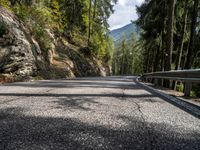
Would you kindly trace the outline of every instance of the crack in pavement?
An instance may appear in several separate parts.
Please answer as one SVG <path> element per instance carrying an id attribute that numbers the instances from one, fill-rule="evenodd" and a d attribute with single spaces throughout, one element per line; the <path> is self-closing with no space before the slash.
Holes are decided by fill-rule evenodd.
<path id="1" fill-rule="evenodd" d="M 145 116 L 141 109 L 142 108 L 140 104 L 140 102 L 132 101 L 136 106 L 138 111 L 140 114 L 140 115 L 142 122 L 143 128 L 144 126 L 147 132 L 148 136 L 147 140 L 148 138 L 149 147 L 150 145 L 149 149 L 151 150 L 155 149 L 153 145 L 154 142 L 153 141 L 151 138 L 151 134 L 152 136 L 151 131 L 149 128 L 152 128 L 147 126 L 149 125 L 144 123 L 148 123 L 147 122 L 145 118 Z M 122 98 L 125 99 L 126 99 L 126 94 L 125 93 L 126 89 L 122 88 L 122 96 L 123 94 Z"/>
<path id="2" fill-rule="evenodd" d="M 0 90 L 0 103 L 6 100 L 17 100 L 4 105 L 0 105 L 0 147 L 4 146 L 7 149 L 40 149 L 45 147 L 47 149 L 117 149 L 145 149 L 149 150 L 154 149 L 199 149 L 199 138 L 200 133 L 199 120 L 193 117 L 167 102 L 157 95 L 138 86 L 138 84 L 129 83 L 124 79 L 119 81 L 114 81 L 106 82 L 107 78 L 103 81 L 101 88 L 94 88 L 95 84 L 99 85 L 99 78 L 95 78 L 92 84 L 88 82 L 85 83 L 88 87 L 79 86 L 78 82 L 76 87 L 71 88 L 65 87 L 67 80 L 52 81 L 48 81 L 40 86 L 36 86 L 28 85 L 21 88 L 11 86 L 7 89 Z M 108 88 L 109 83 L 118 84 L 117 88 L 113 87 Z M 53 86 L 55 81 L 55 86 Z"/>
<path id="3" fill-rule="evenodd" d="M 141 117 L 143 126 L 145 127 L 148 134 L 148 141 L 150 148 L 150 150 L 151 150 L 155 149 L 153 145 L 154 141 L 152 140 L 151 135 L 152 135 L 151 132 L 150 127 L 151 129 L 150 125 L 148 128 L 148 124 L 144 116 L 145 116 L 141 109 L 140 103 L 138 102 L 132 102 L 136 104 L 137 108 L 137 109 L 141 115 L 140 114 Z"/>

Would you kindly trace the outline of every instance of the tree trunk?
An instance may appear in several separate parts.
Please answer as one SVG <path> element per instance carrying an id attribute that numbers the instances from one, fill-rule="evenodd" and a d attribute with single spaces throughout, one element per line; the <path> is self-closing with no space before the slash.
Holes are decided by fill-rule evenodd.
<path id="1" fill-rule="evenodd" d="M 89 17 L 89 21 L 88 34 L 88 45 L 89 47 L 91 33 L 91 12 L 92 0 L 90 0 L 89 7 L 89 15 L 88 13 Z"/>
<path id="2" fill-rule="evenodd" d="M 153 72 L 159 71 L 158 70 L 160 58 L 160 44 L 157 48 L 157 49 L 154 61 L 153 68 Z"/>
<path id="3" fill-rule="evenodd" d="M 183 25 L 181 33 L 181 35 L 180 48 L 178 49 L 176 63 L 175 70 L 179 70 L 180 68 L 182 57 L 184 42 L 185 33 L 187 32 L 187 22 L 188 10 L 187 6 L 188 4 L 188 0 L 186 0 L 185 3 L 184 10 L 183 21 Z M 175 80 L 173 83 L 172 89 L 176 89 L 177 82 Z"/>
<path id="4" fill-rule="evenodd" d="M 175 8 L 176 0 L 169 0 L 168 9 L 168 16 L 167 25 L 167 29 L 166 42 L 165 40 L 166 45 L 166 49 L 165 62 L 165 71 L 170 71 L 171 69 L 172 59 L 173 43 L 173 34 L 174 26 L 173 28 L 174 24 L 174 12 Z M 164 84 L 165 84 L 165 87 L 170 87 L 170 81 L 168 81 L 166 80 Z"/>
<path id="5" fill-rule="evenodd" d="M 188 2 L 186 0 L 185 5 L 185 9 L 183 19 L 184 17 L 183 27 L 181 32 L 181 36 L 180 47 L 178 51 L 178 58 L 177 58 L 175 70 L 178 70 L 180 67 L 182 55 L 183 51 L 184 39 L 186 31 L 187 27 L 186 29 L 187 25 L 187 16 L 188 12 L 187 5 Z"/>
<path id="6" fill-rule="evenodd" d="M 164 31 L 162 31 L 161 35 L 162 33 L 161 37 L 162 35 L 161 41 L 162 39 L 161 44 L 162 53 L 161 64 L 161 71 L 164 71 L 165 70 L 164 65 L 165 67 L 165 38 Z"/>
<path id="7" fill-rule="evenodd" d="M 122 60 L 121 68 L 122 66 L 121 71 L 121 75 L 124 75 L 124 71 L 125 67 L 124 69 L 125 65 L 124 64 L 125 60 L 124 62 L 125 58 L 124 59 L 125 52 L 124 54 L 125 49 L 123 47 Z"/>
<path id="8" fill-rule="evenodd" d="M 174 27 L 173 29 L 174 19 L 174 12 L 175 8 L 176 0 L 169 0 L 168 13 L 167 29 L 166 42 L 166 55 L 165 66 L 166 64 L 165 69 L 166 71 L 170 71 L 171 69 L 172 58 L 173 44 L 173 31 Z"/>
<path id="9" fill-rule="evenodd" d="M 146 72 L 149 72 L 149 61 L 150 55 L 150 51 L 148 51 L 146 62 L 145 65 L 146 63 Z"/>
<path id="10" fill-rule="evenodd" d="M 97 4 L 97 0 L 94 1 L 94 6 L 93 19 L 97 18 L 96 17 L 96 12 Z"/>
<path id="11" fill-rule="evenodd" d="M 191 30 L 190 39 L 188 52 L 187 57 L 186 66 L 185 64 L 185 69 L 191 69 L 193 60 L 193 51 L 194 47 L 193 49 L 194 45 L 195 31 L 197 24 L 198 8 L 198 4 L 199 0 L 194 0 L 193 12 L 192 15 Z"/>

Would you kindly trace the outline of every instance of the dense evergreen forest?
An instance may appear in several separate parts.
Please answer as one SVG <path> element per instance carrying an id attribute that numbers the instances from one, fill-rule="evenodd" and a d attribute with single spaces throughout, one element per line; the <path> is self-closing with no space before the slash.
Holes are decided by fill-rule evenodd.
<path id="1" fill-rule="evenodd" d="M 112 68 L 113 74 L 118 75 L 135 75 L 142 74 L 143 72 L 143 64 L 142 59 L 143 57 L 141 51 L 141 46 L 137 36 L 136 37 L 135 33 L 133 33 L 128 37 L 123 36 L 120 40 L 115 43 L 115 45 L 112 62 Z"/>
<path id="2" fill-rule="evenodd" d="M 146 0 L 141 6 L 137 8 L 139 18 L 135 23 L 142 29 L 141 38 L 144 60 L 144 72 L 163 71 L 182 69 L 199 68 L 200 66 L 200 29 L 200 13 L 199 0 Z"/>
<path id="3" fill-rule="evenodd" d="M 124 53 L 124 56 L 120 57 L 131 57 L 132 54 L 136 56 L 135 60 L 130 59 L 131 62 L 127 61 L 124 63 L 134 63 L 131 61 L 136 61 L 134 66 L 127 72 L 119 68 L 126 68 L 127 64 L 124 64 L 122 60 L 118 65 L 118 69 L 117 74 L 125 74 L 149 72 L 164 71 L 183 69 L 200 68 L 200 6 L 198 0 L 146 0 L 142 5 L 137 7 L 137 11 L 139 18 L 134 22 L 140 30 L 140 37 L 137 41 L 133 39 L 126 40 L 122 39 L 116 46 L 116 53 Z M 122 51 L 130 49 L 126 47 L 131 47 L 136 53 L 131 53 L 129 52 L 125 53 Z M 142 69 L 138 64 L 142 63 Z M 132 71 L 134 67 L 138 71 Z M 138 56 L 140 58 L 137 60 Z M 125 60 L 129 60 L 128 58 Z"/>
<path id="4" fill-rule="evenodd" d="M 142 73 L 162 71 L 178 70 L 187 69 L 193 69 L 200 68 L 200 4 L 199 0 L 146 0 L 142 5 L 137 7 L 138 20 L 132 22 L 137 25 L 140 31 L 140 35 L 139 39 L 129 38 L 131 39 L 121 39 L 121 41 L 116 44 L 114 56 L 113 67 L 113 72 L 116 74 L 124 74 L 128 75 Z M 179 83 L 176 87 L 176 83 L 172 83 L 172 88 L 175 88 L 180 91 L 183 91 L 184 87 L 182 83 Z M 196 95 L 199 95 L 199 87 L 195 87 L 194 90 Z M 166 81 L 164 86 L 169 87 L 170 83 Z"/>
<path id="5" fill-rule="evenodd" d="M 191 69 L 200 68 L 200 7 L 199 0 L 146 0 L 141 6 L 137 8 L 137 12 L 140 18 L 135 23 L 142 29 L 140 41 L 142 44 L 143 64 L 143 68 L 144 72 L 168 71 L 173 70 Z M 194 95 L 200 96 L 199 86 L 194 86 L 191 94 Z M 179 83 L 176 87 L 176 83 L 173 83 L 172 86 L 173 90 L 175 88 L 180 91 L 183 91 L 183 84 Z M 169 82 L 165 82 L 166 87 L 170 86 Z"/>

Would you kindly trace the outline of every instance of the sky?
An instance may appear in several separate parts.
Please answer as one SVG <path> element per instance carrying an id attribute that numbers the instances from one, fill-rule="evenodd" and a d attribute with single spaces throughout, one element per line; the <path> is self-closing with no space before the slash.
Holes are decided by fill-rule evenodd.
<path id="1" fill-rule="evenodd" d="M 113 13 L 109 19 L 110 30 L 116 29 L 124 26 L 130 23 L 132 21 L 130 20 L 135 20 L 137 19 L 136 6 L 136 5 L 140 6 L 144 0 L 118 0 L 117 6 L 116 4 L 114 7 L 114 11 L 115 9 L 114 15 Z"/>

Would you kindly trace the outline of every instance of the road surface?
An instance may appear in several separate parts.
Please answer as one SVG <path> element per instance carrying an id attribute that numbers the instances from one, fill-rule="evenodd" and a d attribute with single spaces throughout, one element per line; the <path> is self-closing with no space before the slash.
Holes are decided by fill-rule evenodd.
<path id="1" fill-rule="evenodd" d="M 200 149 L 200 119 L 190 114 L 183 109 L 168 102 L 150 91 L 146 90 L 136 82 L 134 77 L 109 77 L 105 78 L 81 78 L 73 80 L 62 80 L 38 81 L 27 83 L 15 83 L 0 86 L 0 149 L 21 150 L 65 150 L 76 149 L 87 150 L 92 149 L 123 150 L 128 149 L 132 150 L 143 149 L 147 150 L 160 149 L 162 150 L 183 149 L 187 150 Z"/>

